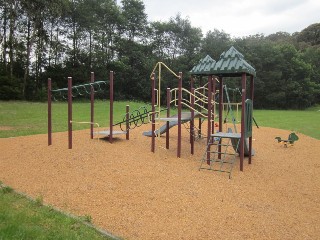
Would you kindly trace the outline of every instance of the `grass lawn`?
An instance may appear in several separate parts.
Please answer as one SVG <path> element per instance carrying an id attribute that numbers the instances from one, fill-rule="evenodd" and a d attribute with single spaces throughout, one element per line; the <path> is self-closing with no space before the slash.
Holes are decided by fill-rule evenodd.
<path id="1" fill-rule="evenodd" d="M 8 102 L 0 101 L 0 138 L 30 135 L 47 133 L 47 104 L 45 103 L 12 101 Z M 53 102 L 52 107 L 52 128 L 53 132 L 58 132 L 67 131 L 68 107 L 66 102 Z M 94 122 L 99 123 L 100 126 L 105 127 L 109 126 L 109 101 L 95 101 L 95 117 Z M 74 102 L 72 107 L 73 109 L 73 121 L 82 122 L 90 122 L 90 102 Z M 130 105 L 130 112 L 143 106 L 148 107 L 149 110 L 151 107 L 141 102 L 130 102 L 122 101 L 114 103 L 114 123 L 121 121 L 125 115 L 126 105 Z M 91 128 L 89 124 L 79 124 L 73 123 L 73 129 L 75 130 Z"/>
<path id="2" fill-rule="evenodd" d="M 47 133 L 47 103 L 41 103 L 19 102 L 15 101 L 7 102 L 0 101 L 0 138 L 12 137 L 25 135 L 40 134 Z M 320 133 L 318 125 L 320 117 L 320 105 L 303 111 L 283 110 L 254 110 L 254 116 L 257 122 L 260 126 L 264 126 L 290 130 L 305 134 L 320 140 Z M 67 104 L 64 102 L 54 102 L 52 108 L 52 116 L 53 132 L 67 131 Z M 140 102 L 119 101 L 114 103 L 114 123 L 121 121 L 125 115 L 126 104 L 130 105 L 130 112 L 142 106 L 146 106 L 150 110 L 150 105 Z M 95 101 L 95 121 L 101 126 L 106 128 L 109 124 L 109 101 Z M 90 102 L 73 102 L 73 121 L 90 121 Z M 88 124 L 73 124 L 73 130 L 89 128 Z"/>
<path id="3" fill-rule="evenodd" d="M 103 235 L 92 228 L 87 226 L 79 219 L 72 218 L 41 204 L 41 200 L 31 201 L 25 197 L 15 193 L 8 187 L 4 187 L 0 185 L 0 239 L 12 240 L 21 239 L 62 239 L 60 240 L 68 239 L 72 240 L 81 239 L 102 240 L 113 239 Z"/>
<path id="4" fill-rule="evenodd" d="M 320 106 L 303 111 L 285 110 L 254 110 L 254 116 L 259 126 L 263 126 L 276 128 L 289 130 L 294 131 L 298 133 L 302 133 L 317 139 L 320 139 L 320 129 L 319 125 L 320 115 Z"/>

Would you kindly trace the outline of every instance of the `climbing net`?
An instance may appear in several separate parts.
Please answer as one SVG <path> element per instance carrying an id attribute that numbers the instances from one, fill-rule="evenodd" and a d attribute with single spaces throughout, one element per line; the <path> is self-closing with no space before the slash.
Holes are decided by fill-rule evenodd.
<path id="1" fill-rule="evenodd" d="M 95 82 L 73 86 L 72 87 L 72 97 L 74 98 L 80 96 L 90 96 L 92 92 L 94 93 L 98 93 L 105 92 L 107 88 L 107 82 L 105 81 L 97 81 Z M 51 90 L 52 96 L 55 101 L 63 100 L 67 100 L 68 98 L 68 88 L 60 88 L 62 89 Z"/>

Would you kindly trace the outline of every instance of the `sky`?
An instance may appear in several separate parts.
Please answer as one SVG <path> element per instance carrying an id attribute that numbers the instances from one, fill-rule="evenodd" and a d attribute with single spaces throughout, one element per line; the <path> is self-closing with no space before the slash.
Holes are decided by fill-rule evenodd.
<path id="1" fill-rule="evenodd" d="M 192 27 L 197 27 L 201 28 L 204 35 L 210 30 L 217 29 L 231 35 L 231 37 L 243 37 L 258 34 L 262 34 L 267 35 L 281 31 L 290 33 L 299 32 L 313 23 L 320 23 L 320 0 L 221 0 L 143 0 L 145 7 L 145 11 L 150 21 L 166 21 L 180 13 L 183 19 L 187 18 L 190 20 Z"/>

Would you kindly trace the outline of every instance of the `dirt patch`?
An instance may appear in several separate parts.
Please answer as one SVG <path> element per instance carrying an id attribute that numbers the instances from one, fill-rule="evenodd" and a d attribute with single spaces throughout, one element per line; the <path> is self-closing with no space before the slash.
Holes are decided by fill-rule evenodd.
<path id="1" fill-rule="evenodd" d="M 204 170 L 198 171 L 205 146 L 205 140 L 198 140 L 195 145 L 195 154 L 191 156 L 188 133 L 183 129 L 183 145 L 181 158 L 176 158 L 176 141 L 177 127 L 170 131 L 170 150 L 165 150 L 165 136 L 156 141 L 156 154 L 150 152 L 151 139 L 142 135 L 142 131 L 149 130 L 150 126 L 146 125 L 131 132 L 130 140 L 126 141 L 124 136 L 120 136 L 112 145 L 104 140 L 90 139 L 88 130 L 74 132 L 73 150 L 67 149 L 68 144 L 67 133 L 54 133 L 53 138 L 53 146 L 47 147 L 47 135 L 41 135 L 4 139 L 0 139 L 1 156 L 0 167 L 0 179 L 6 184 L 35 198 L 41 195 L 46 203 L 77 215 L 90 215 L 96 225 L 126 239 L 320 239 L 320 170 L 319 157 L 320 141 L 298 133 L 299 141 L 292 147 L 285 148 L 274 140 L 276 136 L 287 137 L 290 131 L 268 128 L 254 129 L 254 138 L 253 145 L 255 153 L 250 166 L 245 159 L 244 172 L 239 172 L 239 157 L 235 164 L 232 174 L 232 179 L 228 180 L 228 174 Z"/>

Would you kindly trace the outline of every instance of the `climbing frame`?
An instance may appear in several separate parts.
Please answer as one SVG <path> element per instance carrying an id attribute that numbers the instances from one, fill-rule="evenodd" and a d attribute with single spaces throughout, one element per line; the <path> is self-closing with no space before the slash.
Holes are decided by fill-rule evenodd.
<path id="1" fill-rule="evenodd" d="M 238 155 L 237 150 L 239 146 L 241 135 L 240 133 L 226 133 L 220 132 L 211 135 L 207 145 L 206 150 L 201 161 L 201 166 L 200 164 L 199 170 L 204 169 L 221 172 L 229 173 L 229 179 L 231 178 L 231 174 L 236 157 Z M 237 141 L 230 141 L 235 140 Z M 232 145 L 235 144 L 235 146 Z"/>

